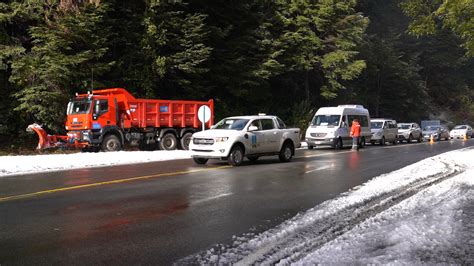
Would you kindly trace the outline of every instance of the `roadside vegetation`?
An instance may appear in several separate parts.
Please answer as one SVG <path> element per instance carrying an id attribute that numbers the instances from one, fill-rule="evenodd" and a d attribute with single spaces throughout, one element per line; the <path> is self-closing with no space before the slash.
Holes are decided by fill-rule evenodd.
<path id="1" fill-rule="evenodd" d="M 278 1 L 219 1 L 207 2 L 190 0 L 174 1 L 143 0 L 135 1 L 101 0 L 6 0 L 0 4 L 0 150 L 17 150 L 21 147 L 35 147 L 35 135 L 24 132 L 28 124 L 38 122 L 51 132 L 64 133 L 63 125 L 67 101 L 76 93 L 85 93 L 93 88 L 124 87 L 137 97 L 149 98 L 206 100 L 212 98 L 216 101 L 216 120 L 231 115 L 266 113 L 278 115 L 291 125 L 305 128 L 315 110 L 322 106 L 352 103 L 362 104 L 369 109 L 372 117 L 389 117 L 401 122 L 409 122 L 434 117 L 457 123 L 474 122 L 474 72 L 473 21 L 474 11 L 471 1 L 460 0 L 452 1 L 401 0 L 393 1 L 368 0 Z"/>

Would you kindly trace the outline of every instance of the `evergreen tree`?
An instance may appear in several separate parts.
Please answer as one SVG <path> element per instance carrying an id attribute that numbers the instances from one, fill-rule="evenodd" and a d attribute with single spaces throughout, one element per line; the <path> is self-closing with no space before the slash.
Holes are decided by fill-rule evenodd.
<path id="1" fill-rule="evenodd" d="M 111 67 L 112 62 L 104 62 L 100 59 L 107 51 L 106 43 L 109 33 L 104 21 L 104 16 L 108 5 L 82 4 L 76 8 L 66 8 L 59 2 L 44 9 L 52 11 L 45 14 L 44 23 L 28 28 L 32 47 L 21 56 L 13 59 L 11 64 L 12 72 L 9 80 L 21 89 L 14 95 L 20 104 L 15 109 L 27 114 L 35 120 L 51 128 L 61 129 L 64 119 L 64 110 L 69 97 L 75 91 L 82 91 L 93 86 L 89 82 L 92 72 L 99 76 Z"/>

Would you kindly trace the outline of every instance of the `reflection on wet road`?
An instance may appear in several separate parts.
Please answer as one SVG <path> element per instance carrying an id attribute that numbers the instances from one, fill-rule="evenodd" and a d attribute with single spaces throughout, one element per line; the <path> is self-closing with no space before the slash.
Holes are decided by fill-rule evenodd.
<path id="1" fill-rule="evenodd" d="M 71 264 L 79 261 L 83 264 L 111 263 L 128 264 L 169 264 L 183 257 L 218 243 L 231 243 L 232 237 L 251 232 L 258 232 L 274 226 L 286 219 L 365 182 L 371 178 L 440 153 L 473 145 L 474 141 L 458 141 L 377 147 L 368 147 L 358 152 L 348 150 L 336 151 L 329 149 L 299 150 L 291 163 L 279 163 L 275 157 L 265 157 L 255 163 L 245 162 L 241 167 L 233 168 L 222 162 L 211 162 L 204 166 L 197 166 L 190 160 L 186 160 L 68 171 L 43 174 L 5 177 L 0 179 L 0 237 L 0 265 L 19 264 Z"/>

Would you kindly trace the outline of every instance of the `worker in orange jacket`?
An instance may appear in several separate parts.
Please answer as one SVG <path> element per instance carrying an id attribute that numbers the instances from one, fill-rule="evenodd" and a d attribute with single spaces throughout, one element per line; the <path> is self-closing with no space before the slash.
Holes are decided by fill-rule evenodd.
<path id="1" fill-rule="evenodd" d="M 352 121 L 351 131 L 350 129 L 350 135 L 353 139 L 352 150 L 359 150 L 359 140 L 361 131 L 361 127 L 357 118 Z"/>

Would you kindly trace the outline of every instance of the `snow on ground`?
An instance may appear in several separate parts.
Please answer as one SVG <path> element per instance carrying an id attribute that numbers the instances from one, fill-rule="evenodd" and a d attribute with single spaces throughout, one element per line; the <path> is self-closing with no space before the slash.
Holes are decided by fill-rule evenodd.
<path id="1" fill-rule="evenodd" d="M 234 235 L 234 243 L 230 246 L 217 245 L 210 249 L 183 259 L 183 263 L 216 264 L 236 264 L 240 265 L 257 264 L 292 264 L 303 265 L 326 264 L 466 264 L 474 264 L 474 149 L 468 148 L 432 157 L 401 169 L 375 178 L 356 188 L 300 214 L 272 229 L 257 235 L 250 233 L 238 237 Z"/>
<path id="2" fill-rule="evenodd" d="M 186 159 L 190 158 L 190 151 L 131 151 L 88 153 L 61 154 L 41 155 L 17 156 L 0 156 L 0 177 L 9 175 L 13 175 L 44 172 L 84 168 L 97 167 L 126 164 L 140 163 L 180 159 Z"/>

